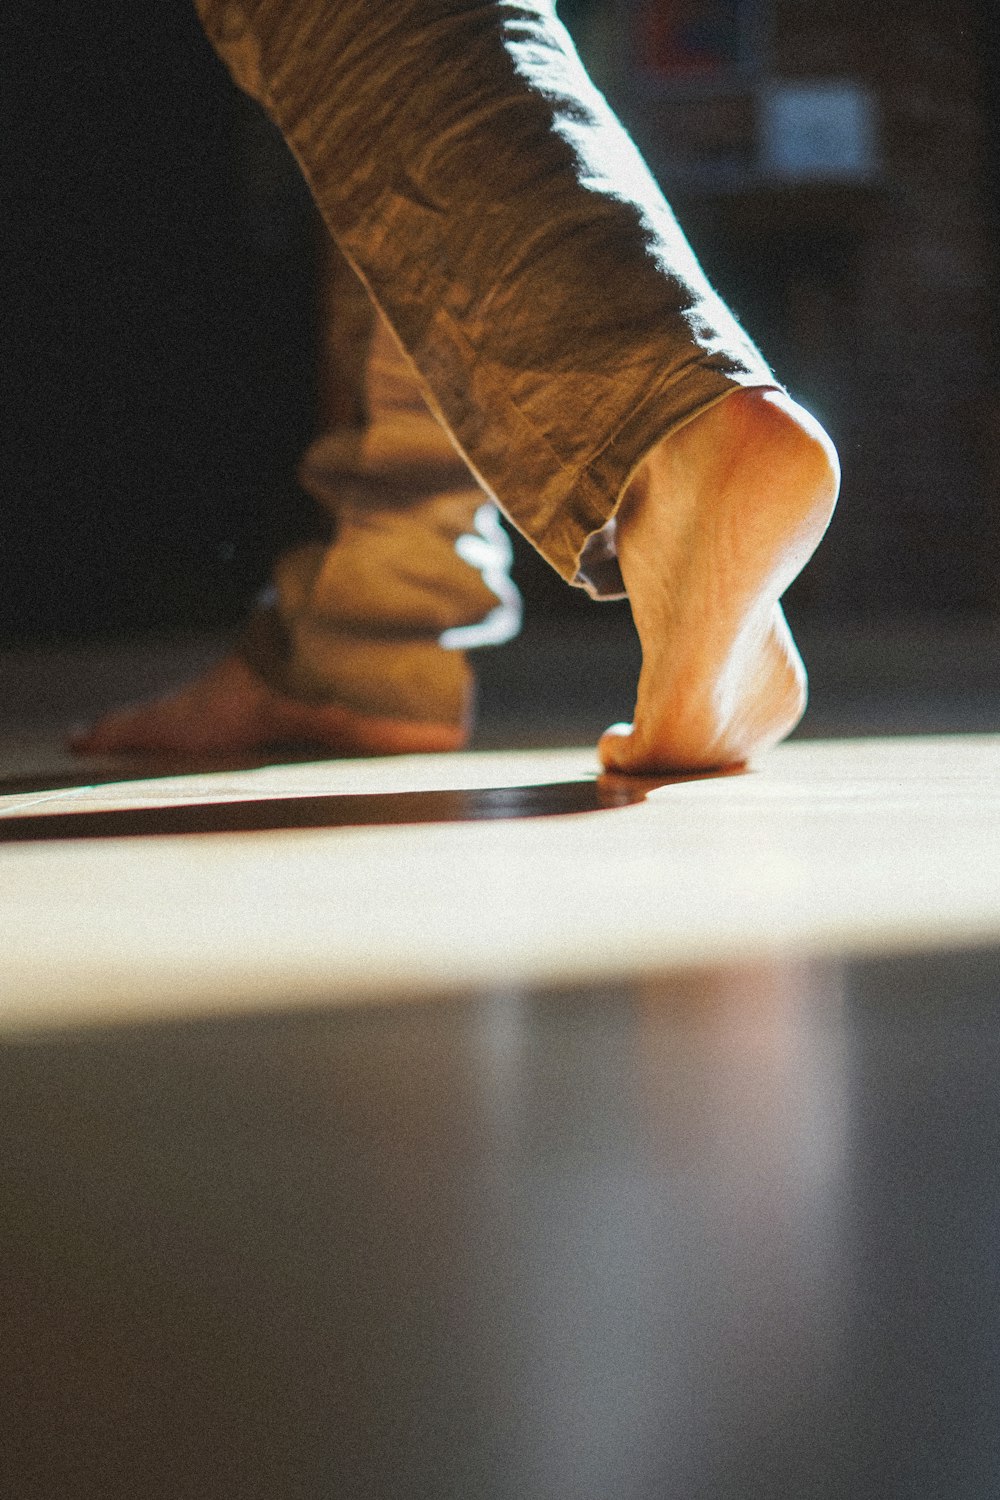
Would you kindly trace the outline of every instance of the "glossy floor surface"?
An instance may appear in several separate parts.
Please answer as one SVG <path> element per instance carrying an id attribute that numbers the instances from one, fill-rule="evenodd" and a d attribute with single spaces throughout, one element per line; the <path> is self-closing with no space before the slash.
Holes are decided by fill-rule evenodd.
<path id="1" fill-rule="evenodd" d="M 530 1500 L 880 1496 L 986 1500 L 1000 1489 L 1000 1182 L 1000 968 L 995 952 L 858 961 L 787 961 L 718 966 L 645 984 L 588 985 L 540 992 L 507 985 L 449 1000 L 45 1034 L 0 1046 L 0 1161 L 5 1492 L 25 1500 L 58 1495 L 275 1500 L 310 1497 Z"/>
<path id="2" fill-rule="evenodd" d="M 75 765 L 59 754 L 51 725 L 27 724 L 0 744 L 0 1489 L 22 1500 L 188 1500 L 813 1500 L 994 1500 L 1000 1476 L 1000 735 L 798 739 L 744 775 L 644 784 L 600 779 L 590 749 L 487 750 L 459 757 L 194 768 Z"/>
<path id="3" fill-rule="evenodd" d="M 749 773 L 654 783 L 599 778 L 592 749 L 540 751 L 296 764 L 60 788 L 21 785 L 0 800 L 0 885 L 4 914 L 4 951 L 0 974 L 0 1026 L 12 1032 L 44 1026 L 377 1000 L 506 982 L 527 985 L 647 978 L 683 966 L 765 955 L 874 952 L 941 944 L 1000 942 L 1000 736 L 800 742 L 777 748 Z"/>

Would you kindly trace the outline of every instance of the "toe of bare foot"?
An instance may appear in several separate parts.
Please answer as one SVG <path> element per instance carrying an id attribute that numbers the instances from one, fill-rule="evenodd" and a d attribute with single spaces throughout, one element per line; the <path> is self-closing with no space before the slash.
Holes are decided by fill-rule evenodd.
<path id="1" fill-rule="evenodd" d="M 258 738 L 270 691 L 261 679 L 235 654 L 226 657 L 201 676 L 172 692 L 103 715 L 90 726 L 74 732 L 69 738 L 70 747 L 79 754 L 176 754 L 221 752 L 246 749 Z"/>
<path id="2" fill-rule="evenodd" d="M 101 717 L 92 726 L 74 731 L 67 740 L 73 752 L 90 755 L 216 755 L 241 754 L 293 744 L 345 755 L 375 755 L 444 752 L 462 748 L 469 738 L 470 724 L 445 724 L 367 715 L 334 703 L 311 703 L 292 699 L 273 690 L 236 654 L 228 656 L 201 677 L 172 693 Z"/>

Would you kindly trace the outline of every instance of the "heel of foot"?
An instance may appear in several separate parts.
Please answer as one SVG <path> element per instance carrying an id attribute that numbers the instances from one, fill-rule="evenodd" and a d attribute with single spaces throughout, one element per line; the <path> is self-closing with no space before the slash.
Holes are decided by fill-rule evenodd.
<path id="1" fill-rule="evenodd" d="M 600 755 L 607 768 L 643 773 L 711 770 L 740 764 L 789 734 L 805 708 L 805 673 L 777 601 L 811 556 L 829 523 L 839 488 L 839 467 L 832 443 L 817 422 L 782 391 L 746 389 L 714 407 L 652 450 L 619 514 L 618 555 L 644 654 L 633 727 L 618 726 L 601 741 Z"/>
<path id="2" fill-rule="evenodd" d="M 739 403 L 746 432 L 741 443 L 747 456 L 765 465 L 775 501 L 784 497 L 786 504 L 805 508 L 814 526 L 819 525 L 821 536 L 832 515 L 840 489 L 841 474 L 838 454 L 832 441 L 819 422 L 805 409 L 784 392 L 773 390 L 748 390 L 737 393 L 732 399 L 733 405 Z"/>

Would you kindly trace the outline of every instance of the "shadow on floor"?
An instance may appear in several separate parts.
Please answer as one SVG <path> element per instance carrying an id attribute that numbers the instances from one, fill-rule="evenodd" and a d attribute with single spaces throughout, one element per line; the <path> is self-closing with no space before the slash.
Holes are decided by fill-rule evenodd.
<path id="1" fill-rule="evenodd" d="M 641 803 L 653 788 L 704 778 L 696 775 L 652 779 L 604 775 L 575 781 L 455 790 L 290 796 L 18 816 L 0 819 L 0 843 L 177 835 L 488 821 L 567 815 L 611 810 Z"/>

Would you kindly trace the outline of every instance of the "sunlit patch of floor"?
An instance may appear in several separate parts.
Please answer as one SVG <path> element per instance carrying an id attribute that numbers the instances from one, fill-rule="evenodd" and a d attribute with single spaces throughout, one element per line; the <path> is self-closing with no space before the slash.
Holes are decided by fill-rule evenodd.
<path id="1" fill-rule="evenodd" d="M 33 836 L 0 848 L 5 934 L 0 980 L 3 1022 L 9 1030 L 55 1023 L 376 1001 L 504 983 L 548 985 L 639 978 L 671 969 L 778 954 L 859 953 L 1000 940 L 1000 737 L 945 736 L 937 738 L 800 742 L 777 748 L 749 773 L 622 789 L 599 781 L 591 749 L 289 764 L 33 791 L 25 784 L 0 801 L 0 839 L 54 818 L 57 837 Z M 272 803 L 309 805 L 304 821 L 266 819 Z M 170 822 L 183 808 L 209 810 L 206 828 Z M 116 815 L 85 837 L 89 818 Z"/>

